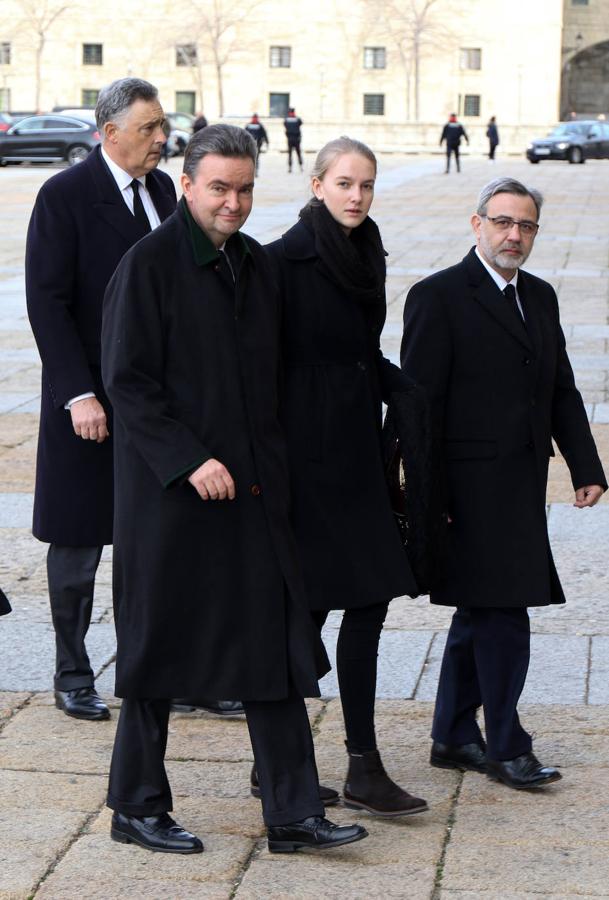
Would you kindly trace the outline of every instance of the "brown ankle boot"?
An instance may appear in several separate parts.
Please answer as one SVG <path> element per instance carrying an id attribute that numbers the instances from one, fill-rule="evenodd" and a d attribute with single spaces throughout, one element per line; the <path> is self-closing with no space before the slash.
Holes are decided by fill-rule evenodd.
<path id="1" fill-rule="evenodd" d="M 349 753 L 349 768 L 343 792 L 344 806 L 353 809 L 364 809 L 377 816 L 390 817 L 410 815 L 428 810 L 426 801 L 411 795 L 392 781 L 386 773 L 381 760 L 379 752 L 375 750 L 362 754 Z"/>

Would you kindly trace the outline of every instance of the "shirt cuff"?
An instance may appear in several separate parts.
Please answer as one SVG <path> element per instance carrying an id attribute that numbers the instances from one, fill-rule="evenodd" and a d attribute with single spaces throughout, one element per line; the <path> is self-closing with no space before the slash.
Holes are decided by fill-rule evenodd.
<path id="1" fill-rule="evenodd" d="M 89 398 L 95 398 L 95 394 L 92 392 L 89 392 L 76 396 L 67 401 L 64 406 L 64 409 L 70 410 L 72 404 L 78 401 Z"/>

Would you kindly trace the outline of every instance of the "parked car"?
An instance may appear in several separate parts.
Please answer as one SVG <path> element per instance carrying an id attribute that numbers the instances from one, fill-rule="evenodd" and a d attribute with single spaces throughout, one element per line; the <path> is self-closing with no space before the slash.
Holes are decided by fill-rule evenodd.
<path id="1" fill-rule="evenodd" d="M 66 161 L 70 166 L 81 162 L 101 140 L 95 124 L 91 122 L 71 117 L 49 114 L 28 117 L 10 126 L 7 132 L 0 134 L 0 165 L 23 162 L 49 162 Z"/>
<path id="2" fill-rule="evenodd" d="M 0 112 L 0 133 L 7 132 L 13 122 L 12 116 L 4 112 Z"/>
<path id="3" fill-rule="evenodd" d="M 191 137 L 193 132 L 192 127 L 195 120 L 195 116 L 185 113 L 170 112 L 172 113 L 166 113 L 166 119 L 170 127 L 167 143 L 168 156 L 174 156 L 183 155 L 185 148 Z"/>
<path id="4" fill-rule="evenodd" d="M 602 159 L 609 158 L 609 124 L 598 120 L 577 120 L 559 123 L 546 138 L 533 140 L 527 147 L 526 155 L 531 163 L 536 164 L 543 160 L 549 159 L 566 160 L 570 163 L 582 164 L 588 159 Z"/>

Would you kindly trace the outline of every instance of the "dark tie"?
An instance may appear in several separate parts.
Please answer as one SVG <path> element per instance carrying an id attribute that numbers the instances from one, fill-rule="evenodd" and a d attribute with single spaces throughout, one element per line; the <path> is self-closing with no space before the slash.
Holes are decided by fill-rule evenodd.
<path id="1" fill-rule="evenodd" d="M 517 301 L 516 292 L 513 284 L 508 284 L 503 291 L 503 293 L 506 298 L 511 309 L 521 324 L 525 325 L 524 319 Z"/>
<path id="2" fill-rule="evenodd" d="M 137 179 L 133 179 L 130 186 L 132 187 L 133 193 L 133 203 L 134 217 L 140 226 L 143 233 L 147 233 L 151 231 L 150 222 L 144 208 L 139 192 L 140 184 Z"/>

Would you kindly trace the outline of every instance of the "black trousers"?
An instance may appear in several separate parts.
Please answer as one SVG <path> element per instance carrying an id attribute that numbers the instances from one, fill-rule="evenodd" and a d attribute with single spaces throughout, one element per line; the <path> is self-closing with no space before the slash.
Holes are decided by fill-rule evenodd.
<path id="1" fill-rule="evenodd" d="M 54 689 L 64 691 L 93 686 L 94 676 L 85 646 L 85 639 L 91 620 L 95 578 L 103 547 L 68 547 L 50 544 L 47 556 L 47 571 L 50 603 L 56 642 L 56 668 L 54 682 Z"/>
<path id="2" fill-rule="evenodd" d="M 489 159 L 494 161 L 495 157 L 495 153 L 497 145 L 493 143 L 489 143 Z"/>
<path id="3" fill-rule="evenodd" d="M 459 146 L 446 146 L 446 172 L 450 172 L 450 166 L 451 154 L 454 154 L 455 158 L 456 165 L 457 171 L 460 171 L 460 155 Z"/>
<path id="4" fill-rule="evenodd" d="M 347 749 L 353 753 L 363 753 L 375 750 L 377 746 L 374 723 L 378 649 L 381 633 L 388 608 L 388 601 L 365 607 L 348 609 L 344 611 L 337 644 L 337 673 L 347 741 Z M 313 619 L 320 632 L 326 620 L 328 611 L 312 611 Z"/>
<path id="5" fill-rule="evenodd" d="M 526 678 L 530 656 L 530 624 L 527 608 L 458 608 L 454 614 L 446 642 L 437 694 L 432 733 L 433 739 L 446 744 L 457 745 L 480 741 L 481 735 L 476 719 L 477 708 L 483 706 L 488 757 L 494 760 L 510 759 L 532 750 L 531 736 L 520 725 L 517 706 Z"/>
<path id="6" fill-rule="evenodd" d="M 301 144 L 300 140 L 288 140 L 288 167 L 290 172 L 292 169 L 292 155 L 295 150 L 298 160 L 299 164 L 302 169 L 303 161 L 301 151 Z"/>
<path id="7" fill-rule="evenodd" d="M 268 826 L 287 824 L 311 816 L 324 815 L 324 808 L 319 799 L 319 786 L 311 733 L 304 700 L 291 694 L 287 699 L 271 702 L 245 701 L 244 705 L 262 797 L 263 819 Z M 107 806 L 126 815 L 141 816 L 155 815 L 172 810 L 172 796 L 164 765 L 171 700 L 123 699 L 111 763 Z"/>

